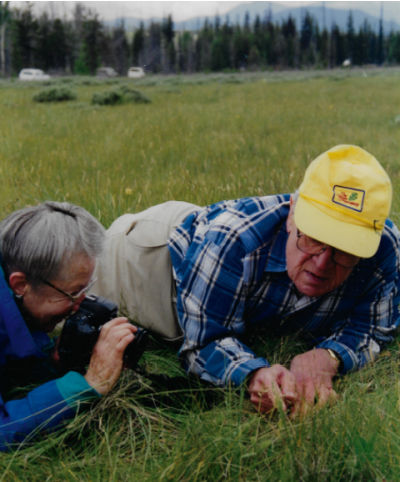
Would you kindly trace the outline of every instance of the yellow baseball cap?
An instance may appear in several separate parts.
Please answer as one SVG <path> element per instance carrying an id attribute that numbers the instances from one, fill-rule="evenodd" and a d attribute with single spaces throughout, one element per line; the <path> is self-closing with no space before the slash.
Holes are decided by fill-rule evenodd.
<path id="1" fill-rule="evenodd" d="M 377 160 L 369 153 L 356 145 L 338 145 L 320 155 L 308 166 L 302 183 L 298 191 L 299 195 L 294 210 L 294 221 L 299 230 L 309 236 L 321 242 L 359 257 L 366 258 L 373 256 L 378 249 L 385 221 L 390 211 L 392 196 L 392 188 L 390 179 L 386 172 Z"/>

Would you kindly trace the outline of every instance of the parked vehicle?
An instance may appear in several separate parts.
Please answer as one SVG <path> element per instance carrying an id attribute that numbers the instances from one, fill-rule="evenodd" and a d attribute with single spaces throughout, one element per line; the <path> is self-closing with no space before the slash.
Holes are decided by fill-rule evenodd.
<path id="1" fill-rule="evenodd" d="M 43 70 L 34 68 L 25 68 L 20 71 L 19 76 L 19 80 L 28 81 L 39 81 L 48 80 L 50 79 L 50 75 L 44 73 Z"/>
<path id="2" fill-rule="evenodd" d="M 145 76 L 145 72 L 144 72 L 143 68 L 139 67 L 130 67 L 128 70 L 127 74 L 128 78 L 141 78 Z"/>
<path id="3" fill-rule="evenodd" d="M 101 67 L 97 69 L 96 74 L 97 77 L 108 78 L 110 78 L 118 76 L 118 73 L 111 67 Z"/>

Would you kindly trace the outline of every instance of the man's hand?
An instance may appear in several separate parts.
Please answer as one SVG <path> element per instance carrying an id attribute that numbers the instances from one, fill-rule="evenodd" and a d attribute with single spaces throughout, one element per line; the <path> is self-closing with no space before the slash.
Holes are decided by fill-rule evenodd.
<path id="1" fill-rule="evenodd" d="M 138 328 L 128 322 L 127 318 L 120 317 L 107 322 L 102 328 L 98 339 L 94 347 L 89 366 L 85 376 L 86 381 L 98 392 L 103 395 L 109 392 L 115 384 L 119 377 L 123 366 L 123 355 L 126 347 L 134 338 L 134 334 Z"/>
<path id="2" fill-rule="evenodd" d="M 297 356 L 292 359 L 290 370 L 295 378 L 298 397 L 295 403 L 292 411 L 292 415 L 303 415 L 311 408 L 315 405 L 319 408 L 326 403 L 337 399 L 337 395 L 332 386 L 332 380 L 337 372 L 339 363 L 330 356 L 327 350 L 323 349 L 313 349 Z"/>
<path id="3" fill-rule="evenodd" d="M 257 410 L 263 413 L 268 412 L 280 406 L 286 411 L 297 399 L 296 392 L 296 384 L 294 375 L 282 365 L 276 364 L 270 367 L 261 368 L 254 372 L 251 377 L 248 388 L 250 395 L 250 399 Z"/>

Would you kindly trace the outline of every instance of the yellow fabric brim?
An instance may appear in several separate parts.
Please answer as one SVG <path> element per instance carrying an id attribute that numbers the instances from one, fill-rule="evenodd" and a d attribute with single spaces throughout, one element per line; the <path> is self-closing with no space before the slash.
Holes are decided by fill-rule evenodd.
<path id="1" fill-rule="evenodd" d="M 371 227 L 352 223 L 349 217 L 349 222 L 345 222 L 332 217 L 305 199 L 299 197 L 296 203 L 294 213 L 294 220 L 298 229 L 305 234 L 323 243 L 343 251 L 362 258 L 368 258 L 373 256 L 376 252 L 379 246 L 381 238 L 381 232 L 375 230 Z"/>

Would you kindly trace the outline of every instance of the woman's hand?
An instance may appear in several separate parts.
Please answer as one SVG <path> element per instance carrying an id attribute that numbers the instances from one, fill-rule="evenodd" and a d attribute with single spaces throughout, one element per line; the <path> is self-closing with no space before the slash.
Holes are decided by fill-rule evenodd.
<path id="1" fill-rule="evenodd" d="M 85 376 L 86 381 L 98 392 L 103 395 L 109 392 L 113 387 L 117 381 L 121 373 L 123 366 L 123 355 L 125 350 L 129 343 L 133 341 L 135 332 L 137 331 L 137 327 L 128 322 L 127 318 L 120 317 L 107 322 L 102 328 L 98 339 L 94 347 L 91 357 L 88 369 Z"/>

